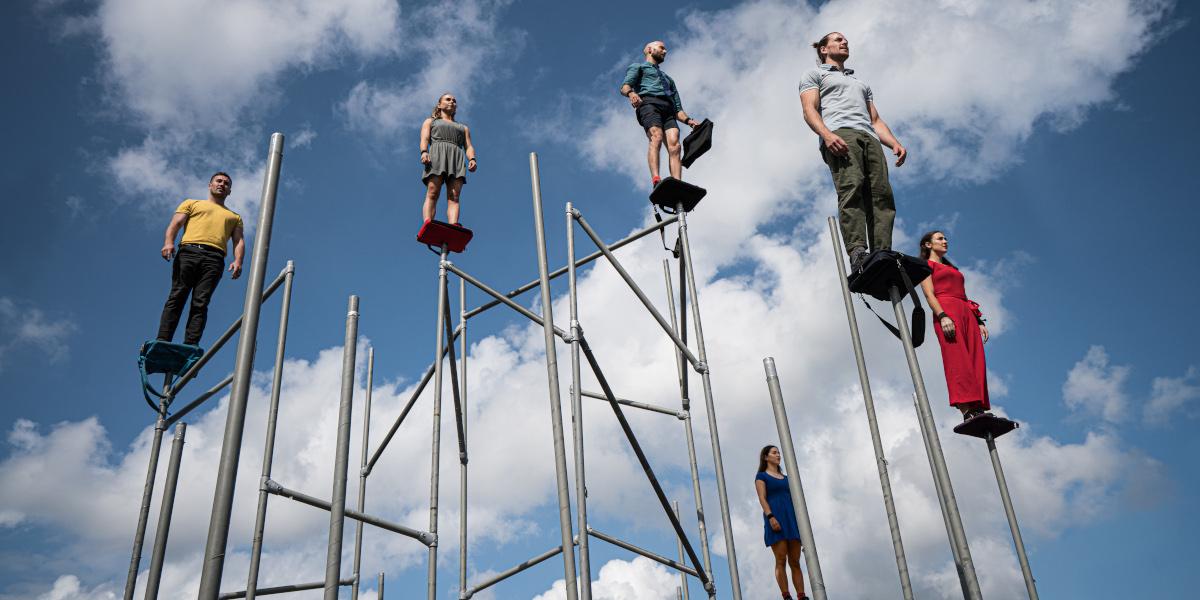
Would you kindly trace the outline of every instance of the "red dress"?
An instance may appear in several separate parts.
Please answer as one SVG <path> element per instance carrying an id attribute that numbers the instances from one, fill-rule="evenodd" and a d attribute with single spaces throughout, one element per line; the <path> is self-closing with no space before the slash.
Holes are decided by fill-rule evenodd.
<path id="1" fill-rule="evenodd" d="M 934 319 L 934 327 L 941 349 L 950 405 L 981 401 L 984 410 L 990 409 L 987 385 L 986 364 L 982 337 L 972 304 L 965 295 L 964 276 L 957 269 L 939 262 L 929 261 L 932 271 L 932 281 L 935 295 L 943 310 L 952 320 L 955 326 L 954 340 L 947 341 L 938 320 Z"/>

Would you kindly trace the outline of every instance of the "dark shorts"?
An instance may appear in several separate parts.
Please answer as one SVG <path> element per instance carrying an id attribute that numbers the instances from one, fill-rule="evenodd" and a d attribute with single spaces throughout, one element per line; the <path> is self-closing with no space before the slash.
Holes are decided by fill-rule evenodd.
<path id="1" fill-rule="evenodd" d="M 652 127 L 658 127 L 664 130 L 669 129 L 678 129 L 674 104 L 670 98 L 654 96 L 641 96 L 641 103 L 636 109 L 636 116 L 639 123 L 644 129 L 648 130 Z"/>

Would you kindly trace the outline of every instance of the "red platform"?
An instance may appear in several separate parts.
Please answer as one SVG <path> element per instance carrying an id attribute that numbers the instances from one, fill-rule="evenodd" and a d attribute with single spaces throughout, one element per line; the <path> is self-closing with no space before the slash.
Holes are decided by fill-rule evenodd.
<path id="1" fill-rule="evenodd" d="M 459 253 L 464 251 L 473 237 L 473 231 L 460 225 L 450 224 L 436 220 L 432 220 L 425 223 L 418 232 L 417 241 L 421 243 L 440 250 L 442 244 L 446 245 L 449 251 Z"/>

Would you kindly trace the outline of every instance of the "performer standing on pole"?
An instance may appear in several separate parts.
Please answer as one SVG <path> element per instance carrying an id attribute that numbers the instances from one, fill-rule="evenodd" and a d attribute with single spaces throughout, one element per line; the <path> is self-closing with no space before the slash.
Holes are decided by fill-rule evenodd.
<path id="1" fill-rule="evenodd" d="M 767 445 L 760 452 L 760 460 L 755 482 L 758 499 L 764 514 L 764 544 L 772 549 L 775 559 L 775 576 L 784 600 L 792 600 L 788 586 L 787 571 L 790 567 L 798 599 L 805 599 L 803 574 L 800 565 L 802 545 L 787 479 L 780 469 L 781 456 L 777 446 Z"/>
<path id="2" fill-rule="evenodd" d="M 165 241 L 160 253 L 164 260 L 172 261 L 172 285 L 161 316 L 157 340 L 171 341 L 176 330 L 184 305 L 190 293 L 191 301 L 183 344 L 198 345 L 206 324 L 208 304 L 225 268 L 225 258 L 229 240 L 234 242 L 234 259 L 227 269 L 236 280 L 241 274 L 245 248 L 242 218 L 225 206 L 225 201 L 231 191 L 232 181 L 230 176 L 223 172 L 218 172 L 210 177 L 208 198 L 204 200 L 187 199 L 179 205 L 165 232 Z M 175 237 L 183 229 L 182 239 L 176 252 Z"/>
<path id="3" fill-rule="evenodd" d="M 984 346 L 989 336 L 979 305 L 966 297 L 963 275 L 947 257 L 948 241 L 943 232 L 935 230 L 924 234 L 920 240 L 920 256 L 927 260 L 933 271 L 920 285 L 937 323 L 934 327 L 941 349 L 950 404 L 962 412 L 965 420 L 984 414 L 990 407 Z"/>
<path id="4" fill-rule="evenodd" d="M 859 272 L 869 251 L 890 249 L 895 207 L 885 158 L 880 147 L 881 143 L 892 150 L 898 167 L 904 164 L 907 152 L 878 114 L 870 86 L 854 76 L 854 69 L 844 67 L 849 55 L 848 41 L 841 33 L 831 32 L 812 45 L 817 51 L 818 66 L 805 73 L 799 87 L 804 120 L 820 138 L 820 149 L 823 160 L 830 168 L 838 195 L 839 222 L 853 272 Z"/>
<path id="5" fill-rule="evenodd" d="M 635 112 L 638 123 L 642 126 L 649 141 L 647 159 L 653 186 L 660 182 L 659 163 L 661 146 L 665 135 L 668 154 L 670 175 L 676 179 L 682 179 L 681 150 L 678 121 L 682 121 L 690 127 L 695 127 L 701 123 L 684 112 L 675 82 L 661 70 L 660 65 L 666 60 L 667 49 L 662 41 L 652 41 L 643 47 L 644 62 L 630 64 L 618 93 L 628 98 Z"/>
<path id="6" fill-rule="evenodd" d="M 430 117 L 423 122 L 420 135 L 420 161 L 424 166 L 422 181 L 427 188 L 422 211 L 423 220 L 427 223 L 434 218 L 441 187 L 445 184 L 447 192 L 447 223 L 459 225 L 460 198 L 461 190 L 466 181 L 466 173 L 476 171 L 477 163 L 468 127 L 455 121 L 457 106 L 456 98 L 451 93 L 444 93 L 439 98 Z"/>

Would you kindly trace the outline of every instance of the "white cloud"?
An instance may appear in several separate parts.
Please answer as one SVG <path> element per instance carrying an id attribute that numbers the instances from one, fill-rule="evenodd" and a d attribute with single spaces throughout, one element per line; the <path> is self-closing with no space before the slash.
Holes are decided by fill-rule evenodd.
<path id="1" fill-rule="evenodd" d="M 592 597 L 598 600 L 664 600 L 676 598 L 676 592 L 679 581 L 678 576 L 664 567 L 644 557 L 638 557 L 630 561 L 615 559 L 604 564 L 592 584 Z M 553 600 L 565 597 L 565 580 L 558 580 L 544 593 L 537 596 L 532 600 Z"/>
<path id="2" fill-rule="evenodd" d="M 1110 365 L 1108 355 L 1103 346 L 1095 345 L 1090 347 L 1084 358 L 1072 367 L 1063 386 L 1063 397 L 1068 408 L 1101 417 L 1106 421 L 1115 423 L 1125 420 L 1129 401 L 1124 388 L 1131 369 L 1126 365 Z"/>
<path id="3" fill-rule="evenodd" d="M 42 310 L 23 302 L 8 297 L 0 296 L 0 371 L 4 370 L 8 354 L 23 348 L 33 348 L 39 351 L 51 362 L 59 362 L 68 358 L 70 348 L 66 340 L 79 329 L 74 321 L 68 318 L 51 318 Z"/>
<path id="4" fill-rule="evenodd" d="M 1159 425 L 1165 424 L 1179 412 L 1184 412 L 1186 416 L 1190 418 L 1195 416 L 1194 404 L 1200 397 L 1200 371 L 1195 367 L 1190 367 L 1184 376 L 1176 378 L 1168 377 L 1156 377 L 1152 383 L 1152 394 L 1144 409 L 1144 419 L 1148 424 Z"/>

